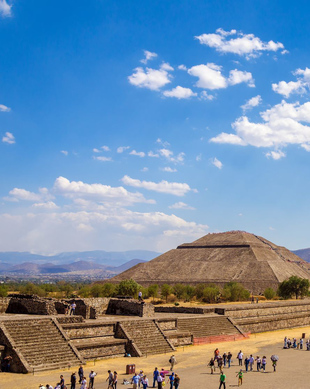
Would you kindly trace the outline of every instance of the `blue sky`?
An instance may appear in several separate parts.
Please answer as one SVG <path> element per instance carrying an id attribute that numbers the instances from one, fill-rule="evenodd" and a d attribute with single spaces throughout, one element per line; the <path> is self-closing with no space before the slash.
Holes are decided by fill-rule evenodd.
<path id="1" fill-rule="evenodd" d="M 307 2 L 191 1 L 92 1 L 61 1 L 0 0 L 0 42 L 2 54 L 0 60 L 0 158 L 1 190 L 0 217 L 0 251 L 28 251 L 47 254 L 63 251 L 148 249 L 162 252 L 209 233 L 236 229 L 252 232 L 292 249 L 309 247 L 310 101 L 309 6 Z"/>

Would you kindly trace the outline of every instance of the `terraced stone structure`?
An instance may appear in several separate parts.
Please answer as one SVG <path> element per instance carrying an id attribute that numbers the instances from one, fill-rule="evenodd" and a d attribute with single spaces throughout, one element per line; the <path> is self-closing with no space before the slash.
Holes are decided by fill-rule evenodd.
<path id="1" fill-rule="evenodd" d="M 146 286 L 153 284 L 174 284 L 179 283 L 195 285 L 202 283 L 211 283 L 222 287 L 226 282 L 235 281 L 242 284 L 253 293 L 261 293 L 268 287 L 278 288 L 279 283 L 293 275 L 310 279 L 309 264 L 284 247 L 278 246 L 262 237 L 242 231 L 233 231 L 229 232 L 209 234 L 191 243 L 182 244 L 175 249 L 171 250 L 148 262 L 139 264 L 109 280 L 116 283 L 126 279 L 133 279 L 141 285 Z"/>

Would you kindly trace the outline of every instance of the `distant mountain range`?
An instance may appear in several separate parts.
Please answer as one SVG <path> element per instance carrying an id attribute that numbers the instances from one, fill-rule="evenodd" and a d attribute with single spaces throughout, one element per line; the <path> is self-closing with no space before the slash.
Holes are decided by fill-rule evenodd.
<path id="1" fill-rule="evenodd" d="M 160 255 L 160 253 L 142 250 L 133 250 L 135 251 L 115 252 L 98 251 L 76 252 L 66 252 L 51 256 L 46 256 L 34 254 L 27 252 L 0 252 L 0 274 L 13 276 L 16 275 L 38 275 L 61 274 L 66 275 L 70 274 L 74 275 L 89 274 L 104 278 L 120 273 L 139 263 L 148 261 Z"/>
<path id="2" fill-rule="evenodd" d="M 301 249 L 293 251 L 292 252 L 297 255 L 304 260 L 310 263 L 310 248 L 305 248 L 307 249 Z"/>

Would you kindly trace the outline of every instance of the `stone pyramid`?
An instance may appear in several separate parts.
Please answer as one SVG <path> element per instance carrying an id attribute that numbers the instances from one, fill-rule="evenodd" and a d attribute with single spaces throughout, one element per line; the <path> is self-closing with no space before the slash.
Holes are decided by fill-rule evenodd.
<path id="1" fill-rule="evenodd" d="M 226 282 L 235 281 L 242 284 L 253 293 L 262 293 L 268 286 L 276 289 L 279 283 L 293 275 L 310 279 L 310 265 L 287 249 L 276 245 L 262 237 L 242 231 L 231 231 L 229 232 L 209 234 L 191 243 L 185 243 L 163 254 L 148 262 L 139 264 L 112 278 L 108 281 L 115 282 L 131 278 L 145 287 L 152 284 L 174 284 L 179 283 L 195 285 L 202 283 L 208 284 L 212 283 L 222 287 Z"/>

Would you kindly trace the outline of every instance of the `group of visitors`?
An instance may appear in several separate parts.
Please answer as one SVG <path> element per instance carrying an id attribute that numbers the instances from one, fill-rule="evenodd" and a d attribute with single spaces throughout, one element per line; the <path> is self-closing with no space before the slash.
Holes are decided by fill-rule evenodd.
<path id="1" fill-rule="evenodd" d="M 118 375 L 116 371 L 112 372 L 111 370 L 108 370 L 108 376 L 106 380 L 106 383 L 108 380 L 108 389 L 117 389 Z"/>
<path id="2" fill-rule="evenodd" d="M 94 381 L 97 374 L 97 373 L 92 370 L 91 371 L 88 376 L 89 380 L 88 381 L 88 386 L 87 384 L 87 380 L 85 375 L 84 374 L 84 370 L 82 365 L 81 365 L 78 370 L 78 378 L 76 375 L 76 371 L 72 373 L 70 378 L 70 389 L 78 389 L 77 388 L 77 380 L 80 385 L 79 389 L 94 389 Z M 60 375 L 60 379 L 58 383 L 57 383 L 55 387 L 51 385 L 48 384 L 44 385 L 40 384 L 38 389 L 69 389 L 69 385 L 68 387 L 65 383 L 65 380 L 63 375 Z M 116 389 L 116 385 L 115 388 Z"/>
<path id="3" fill-rule="evenodd" d="M 211 374 L 215 374 L 216 368 L 218 368 L 220 372 L 220 384 L 219 388 L 223 388 L 226 389 L 226 376 L 223 370 L 225 367 L 230 368 L 232 363 L 232 353 L 230 352 L 226 353 L 225 351 L 222 356 L 219 350 L 217 347 L 214 351 L 214 356 L 210 360 L 208 364 L 211 370 Z M 256 362 L 256 371 L 260 372 L 261 371 L 266 372 L 267 358 L 266 356 L 261 357 L 259 356 L 254 357 L 252 354 L 245 357 L 241 349 L 236 356 L 239 368 L 244 366 L 246 372 L 254 370 L 254 366 Z M 242 385 L 244 371 L 242 367 L 235 377 L 238 377 L 238 386 Z M 276 370 L 277 362 L 279 359 L 277 355 L 272 355 L 270 359 L 271 359 L 274 373 Z"/>
<path id="4" fill-rule="evenodd" d="M 73 315 L 75 315 L 76 305 L 75 301 L 73 301 L 70 305 L 66 306 L 65 310 L 65 314 L 68 315 L 68 314 Z"/>
<path id="5" fill-rule="evenodd" d="M 284 349 L 288 349 L 290 348 L 303 350 L 304 343 L 304 339 L 302 338 L 301 337 L 298 343 L 296 338 L 291 339 L 286 337 L 284 339 Z M 307 352 L 308 351 L 310 351 L 310 339 L 308 339 L 305 344 Z"/>

